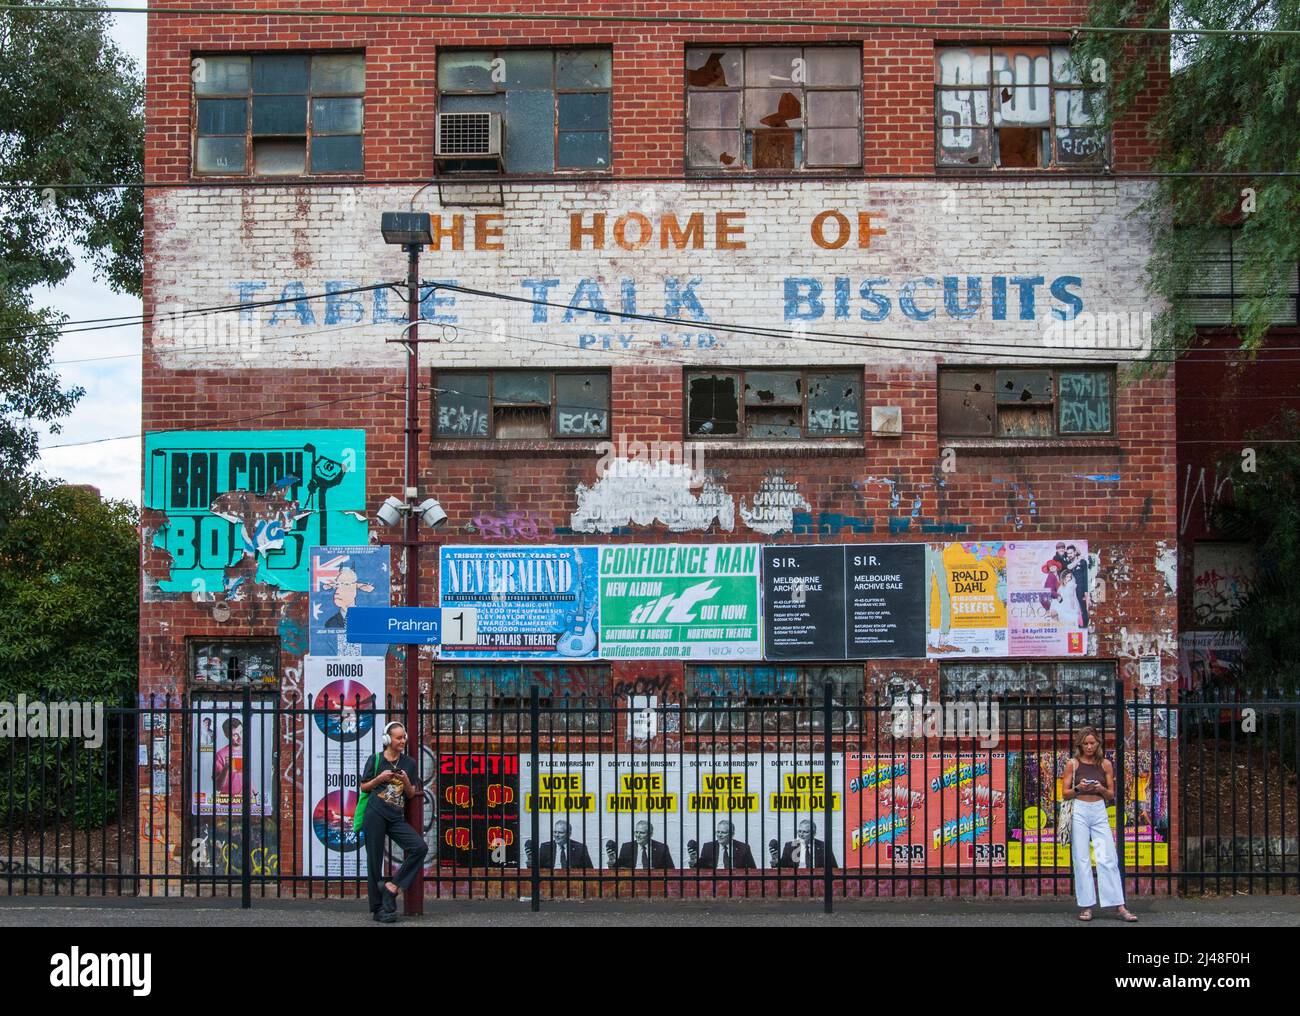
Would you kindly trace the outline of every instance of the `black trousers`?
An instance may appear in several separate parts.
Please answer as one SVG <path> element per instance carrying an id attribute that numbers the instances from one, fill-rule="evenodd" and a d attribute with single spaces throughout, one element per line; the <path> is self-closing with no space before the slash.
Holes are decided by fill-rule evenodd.
<path id="1" fill-rule="evenodd" d="M 397 873 L 391 880 L 402 891 L 408 888 L 421 868 L 429 849 L 423 838 L 403 819 L 391 819 L 382 814 L 380 809 L 372 803 L 367 809 L 363 824 L 364 840 L 367 857 L 369 904 L 371 912 L 381 909 L 383 900 L 385 840 L 391 838 L 403 851 L 403 862 Z"/>

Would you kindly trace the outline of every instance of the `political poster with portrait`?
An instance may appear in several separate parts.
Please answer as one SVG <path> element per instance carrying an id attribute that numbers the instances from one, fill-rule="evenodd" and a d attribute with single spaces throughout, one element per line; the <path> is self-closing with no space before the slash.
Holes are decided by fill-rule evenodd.
<path id="1" fill-rule="evenodd" d="M 521 802 L 523 848 L 519 853 L 519 866 L 530 869 L 536 853 L 540 869 L 578 872 L 601 868 L 602 845 L 607 831 L 612 832 L 602 807 L 600 761 L 597 755 L 573 754 L 541 754 L 535 771 L 530 754 L 519 756 L 519 783 Z M 535 806 L 539 816 L 539 840 L 535 844 L 531 837 L 531 814 Z"/>
<path id="2" fill-rule="evenodd" d="M 535 845 L 541 868 L 553 869 L 567 862 L 572 869 L 585 866 L 598 870 L 657 872 L 675 869 L 686 863 L 682 816 L 682 782 L 680 757 L 620 753 L 587 758 L 558 754 L 540 756 L 537 773 L 532 770 L 530 755 L 519 756 L 519 785 L 527 817 L 535 794 L 541 818 L 539 844 L 526 844 L 517 861 L 521 867 L 529 865 L 529 850 Z"/>
<path id="3" fill-rule="evenodd" d="M 332 546 L 313 548 L 311 554 L 309 600 L 309 651 L 311 655 L 330 656 L 384 656 L 390 647 L 385 643 L 352 644 L 346 638 L 346 620 L 348 611 L 354 606 L 383 607 L 391 604 L 391 547 L 384 545 Z"/>
<path id="4" fill-rule="evenodd" d="M 833 754 L 831 768 L 828 774 L 822 753 L 776 753 L 763 754 L 760 775 L 763 800 L 764 839 L 761 852 L 761 867 L 797 870 L 823 869 L 829 858 L 829 867 L 840 867 L 844 842 L 844 795 L 845 755 Z M 828 799 L 831 811 L 831 828 L 826 828 L 825 815 Z"/>
<path id="5" fill-rule="evenodd" d="M 928 547 L 926 558 L 926 580 L 929 597 L 929 615 L 927 653 L 928 658 L 971 657 L 995 657 L 1008 655 L 1007 626 L 1007 575 L 1006 544 L 999 542 L 933 544 Z"/>
<path id="6" fill-rule="evenodd" d="M 274 761 L 276 738 L 273 704 L 266 696 L 253 699 L 250 721 L 246 730 L 241 701 L 234 699 L 196 698 L 192 703 L 191 813 L 195 815 L 241 815 L 246 794 L 252 816 L 272 815 L 274 807 Z"/>
<path id="7" fill-rule="evenodd" d="M 1074 656 L 1087 654 L 1090 622 L 1089 601 L 1092 568 L 1087 541 L 1081 540 L 1009 541 L 1006 546 L 1006 561 L 1008 596 L 1008 647 L 1011 656 Z"/>
<path id="8" fill-rule="evenodd" d="M 609 659 L 700 659 L 757 660 L 762 658 L 760 599 L 761 546 L 756 544 L 664 544 L 660 545 L 606 545 L 600 547 L 600 656 Z"/>
<path id="9" fill-rule="evenodd" d="M 374 711 L 382 705 L 386 659 L 381 656 L 345 656 L 333 657 L 308 655 L 304 661 L 304 692 L 308 713 L 301 726 L 306 742 L 303 763 L 302 869 L 304 874 L 351 877 L 365 872 L 362 832 L 353 830 L 353 819 L 359 799 L 359 777 L 369 760 L 382 749 L 380 740 L 385 716 Z"/>
<path id="10" fill-rule="evenodd" d="M 682 865 L 703 872 L 722 870 L 737 871 L 762 868 L 766 849 L 763 844 L 765 831 L 762 756 L 758 754 L 729 754 L 723 743 L 717 751 L 683 756 L 683 824 L 684 854 Z"/>
<path id="11" fill-rule="evenodd" d="M 505 547 L 441 547 L 439 585 L 443 619 L 441 657 L 451 659 L 543 659 L 576 660 L 596 658 L 600 620 L 597 547 L 578 546 Z"/>

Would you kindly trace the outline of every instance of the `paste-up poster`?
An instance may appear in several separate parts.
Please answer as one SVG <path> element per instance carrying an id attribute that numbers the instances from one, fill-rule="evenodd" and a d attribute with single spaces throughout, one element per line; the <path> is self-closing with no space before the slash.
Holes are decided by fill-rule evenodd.
<path id="1" fill-rule="evenodd" d="M 1087 540 L 1059 540 L 1055 541 L 1018 541 L 1008 543 L 1006 556 L 1009 596 L 1008 608 L 1009 622 L 1008 641 L 1010 656 L 1052 656 L 1085 655 L 1088 647 L 1088 630 L 1091 623 L 1089 593 L 1092 567 Z"/>
<path id="2" fill-rule="evenodd" d="M 256 561 L 255 581 L 293 591 L 308 591 L 310 579 L 309 549 L 325 544 L 366 544 L 365 431 L 358 429 L 263 431 L 165 431 L 146 434 L 143 507 L 166 515 L 152 541 L 172 558 L 168 575 L 146 577 L 165 593 L 233 594 L 246 577 L 228 572 L 250 558 Z"/>
<path id="3" fill-rule="evenodd" d="M 878 755 L 850 753 L 847 758 L 848 866 L 868 868 L 1004 866 L 1006 862 L 1005 827 L 1006 805 L 1006 752 L 976 750 L 972 752 L 906 751 Z"/>
<path id="4" fill-rule="evenodd" d="M 927 657 L 934 658 L 969 656 L 992 657 L 1008 655 L 1007 576 L 1006 544 L 999 542 L 953 543 L 929 545 L 926 557 L 926 578 L 929 594 L 929 635 L 927 641 Z"/>
<path id="5" fill-rule="evenodd" d="M 613 545 L 600 547 L 600 654 L 606 659 L 663 659 L 668 658 L 750 660 L 762 659 L 760 600 L 761 547 L 755 544 L 657 545 Z"/>
<path id="6" fill-rule="evenodd" d="M 596 547 L 568 546 L 517 547 L 454 547 L 442 547 L 440 561 L 440 603 L 444 610 L 442 655 L 443 659 L 595 659 L 600 625 Z"/>
<path id="7" fill-rule="evenodd" d="M 346 615 L 353 606 L 389 606 L 391 601 L 391 548 L 385 544 L 347 547 L 335 546 L 314 548 L 311 553 L 309 644 L 311 654 L 326 656 L 384 656 L 389 648 L 387 643 L 355 644 L 346 639 Z"/>
<path id="8" fill-rule="evenodd" d="M 363 833 L 353 830 L 353 819 L 359 799 L 359 775 L 371 758 L 383 748 L 380 739 L 385 718 L 375 710 L 381 708 L 385 682 L 385 657 L 366 656 L 332 657 L 308 655 L 304 661 L 304 691 L 311 710 L 302 723 L 301 734 L 307 741 L 303 769 L 302 869 L 304 874 L 352 877 L 364 872 Z"/>

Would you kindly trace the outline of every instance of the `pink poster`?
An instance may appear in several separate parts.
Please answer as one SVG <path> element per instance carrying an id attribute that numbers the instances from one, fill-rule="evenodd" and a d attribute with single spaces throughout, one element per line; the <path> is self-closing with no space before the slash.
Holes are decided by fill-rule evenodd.
<path id="1" fill-rule="evenodd" d="M 1091 603 L 1089 597 L 1095 563 L 1089 556 L 1087 541 L 1081 540 L 1009 542 L 1007 546 L 1009 655 L 1014 656 L 1050 656 L 1087 655 Z"/>

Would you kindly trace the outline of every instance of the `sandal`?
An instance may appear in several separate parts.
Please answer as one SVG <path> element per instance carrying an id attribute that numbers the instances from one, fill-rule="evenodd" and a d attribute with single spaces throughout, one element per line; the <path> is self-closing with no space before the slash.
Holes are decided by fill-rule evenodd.
<path id="1" fill-rule="evenodd" d="M 1091 908 L 1088 908 L 1081 911 L 1078 915 L 1078 920 L 1086 922 L 1092 920 L 1093 916 Z"/>
<path id="2" fill-rule="evenodd" d="M 1127 923 L 1134 923 L 1138 922 L 1138 917 L 1130 912 L 1125 907 L 1120 907 L 1117 912 L 1117 916 L 1123 921 Z"/>

